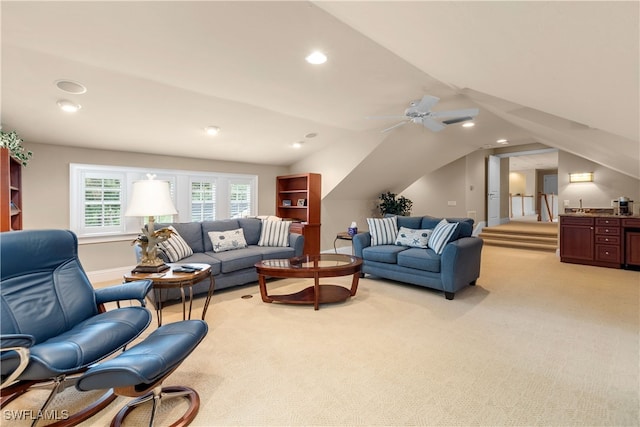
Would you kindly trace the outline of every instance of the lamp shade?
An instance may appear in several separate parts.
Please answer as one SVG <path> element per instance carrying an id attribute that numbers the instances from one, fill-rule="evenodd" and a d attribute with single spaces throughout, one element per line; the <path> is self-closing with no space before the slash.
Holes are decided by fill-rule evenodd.
<path id="1" fill-rule="evenodd" d="M 168 181 L 164 181 L 149 179 L 147 180 L 137 181 L 133 183 L 133 188 L 131 197 L 126 211 L 125 216 L 149 216 L 172 215 L 177 213 L 172 201 L 170 191 L 170 186 Z"/>

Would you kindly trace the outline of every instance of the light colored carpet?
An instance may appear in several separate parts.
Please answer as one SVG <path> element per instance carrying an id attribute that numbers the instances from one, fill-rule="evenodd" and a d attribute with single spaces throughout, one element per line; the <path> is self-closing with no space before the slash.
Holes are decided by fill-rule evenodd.
<path id="1" fill-rule="evenodd" d="M 318 312 L 311 307 L 261 303 L 257 284 L 216 293 L 207 315 L 210 331 L 202 345 L 166 380 L 166 385 L 188 385 L 198 390 L 203 404 L 193 426 L 419 425 L 432 426 L 520 426 L 539 425 L 562 426 L 633 426 L 639 424 L 639 303 L 640 273 L 628 271 L 560 263 L 555 254 L 486 246 L 483 251 L 482 270 L 477 286 L 465 289 L 448 302 L 441 293 L 417 287 L 369 278 L 361 280 L 357 295 L 347 302 L 322 306 Z M 127 399 L 121 398 L 84 426 L 105 426 Z M 3 409 L 28 408 L 31 393 Z M 284 280 L 273 283 L 274 288 L 297 288 L 300 282 Z M 178 320 L 179 306 L 169 306 L 165 319 Z M 71 407 L 73 389 L 61 404 Z M 200 314 L 201 298 L 195 312 Z M 160 425 L 168 425 L 161 415 Z M 240 298 L 249 293 L 252 299 Z M 141 425 L 140 419 L 130 425 Z"/>

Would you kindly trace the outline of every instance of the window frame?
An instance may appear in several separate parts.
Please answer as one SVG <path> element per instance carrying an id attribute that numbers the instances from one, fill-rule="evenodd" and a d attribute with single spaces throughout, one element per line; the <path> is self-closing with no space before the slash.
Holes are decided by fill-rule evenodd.
<path id="1" fill-rule="evenodd" d="M 78 237 L 80 243 L 91 243 L 132 239 L 139 233 L 146 220 L 138 217 L 124 217 L 134 181 L 145 179 L 147 174 L 156 174 L 155 179 L 169 181 L 171 186 L 173 202 L 178 212 L 173 218 L 173 222 L 193 222 L 191 218 L 192 200 L 191 185 L 192 181 L 200 181 L 213 182 L 215 186 L 214 218 L 228 218 L 231 210 L 230 189 L 232 183 L 250 184 L 250 216 L 257 216 L 258 196 L 258 175 L 166 169 L 100 165 L 70 163 L 70 228 Z M 88 176 L 99 177 L 116 176 L 122 178 L 121 197 L 121 217 L 120 226 L 113 228 L 102 228 L 87 230 L 83 223 L 84 218 L 85 195 L 83 191 L 84 187 L 84 179 Z"/>

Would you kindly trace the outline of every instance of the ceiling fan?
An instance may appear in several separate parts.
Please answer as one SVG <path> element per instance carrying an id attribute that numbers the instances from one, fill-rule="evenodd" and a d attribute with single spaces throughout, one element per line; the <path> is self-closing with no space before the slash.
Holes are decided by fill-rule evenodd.
<path id="1" fill-rule="evenodd" d="M 478 108 L 444 111 L 431 111 L 432 108 L 439 102 L 440 98 L 434 96 L 426 95 L 422 99 L 413 101 L 409 104 L 409 108 L 406 109 L 403 116 L 369 116 L 368 119 L 404 119 L 404 120 L 381 131 L 384 133 L 410 122 L 421 124 L 425 127 L 435 132 L 441 131 L 448 125 L 471 120 L 480 113 Z M 435 120 L 438 118 L 450 118 L 442 121 Z"/>

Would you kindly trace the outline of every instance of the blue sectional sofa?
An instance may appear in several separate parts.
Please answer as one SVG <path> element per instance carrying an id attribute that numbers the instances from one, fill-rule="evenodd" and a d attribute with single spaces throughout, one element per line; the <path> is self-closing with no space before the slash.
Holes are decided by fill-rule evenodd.
<path id="1" fill-rule="evenodd" d="M 258 281 L 258 277 L 254 264 L 264 259 L 288 258 L 303 255 L 304 236 L 294 233 L 289 233 L 288 246 L 258 246 L 262 228 L 262 220 L 257 218 L 242 218 L 236 219 L 183 223 L 155 223 L 155 229 L 159 229 L 172 226 L 193 251 L 193 254 L 177 261 L 182 264 L 197 263 L 211 264 L 216 290 Z M 241 228 L 248 247 L 220 252 L 214 252 L 213 245 L 208 233 L 235 230 Z M 171 300 L 180 299 L 180 293 L 178 289 L 168 289 L 163 295 L 162 302 Z M 196 284 L 193 288 L 194 295 L 208 292 L 209 279 Z M 171 262 L 163 252 L 158 251 L 158 256 L 166 262 Z M 136 245 L 136 258 L 140 263 L 141 255 L 141 249 Z"/>
<path id="2" fill-rule="evenodd" d="M 449 223 L 458 223 L 456 230 L 440 255 L 431 248 L 413 247 L 404 245 L 386 244 L 373 246 L 370 232 L 359 233 L 352 238 L 355 255 L 363 259 L 362 275 L 368 274 L 374 276 L 421 286 L 443 291 L 446 299 L 452 300 L 456 292 L 470 285 L 475 285 L 480 273 L 481 254 L 483 243 L 480 238 L 472 237 L 474 220 L 468 218 L 446 218 Z M 418 217 L 409 217 L 397 216 L 397 228 L 403 227 L 414 230 L 423 230 L 434 229 L 442 219 L 428 216 Z"/>

